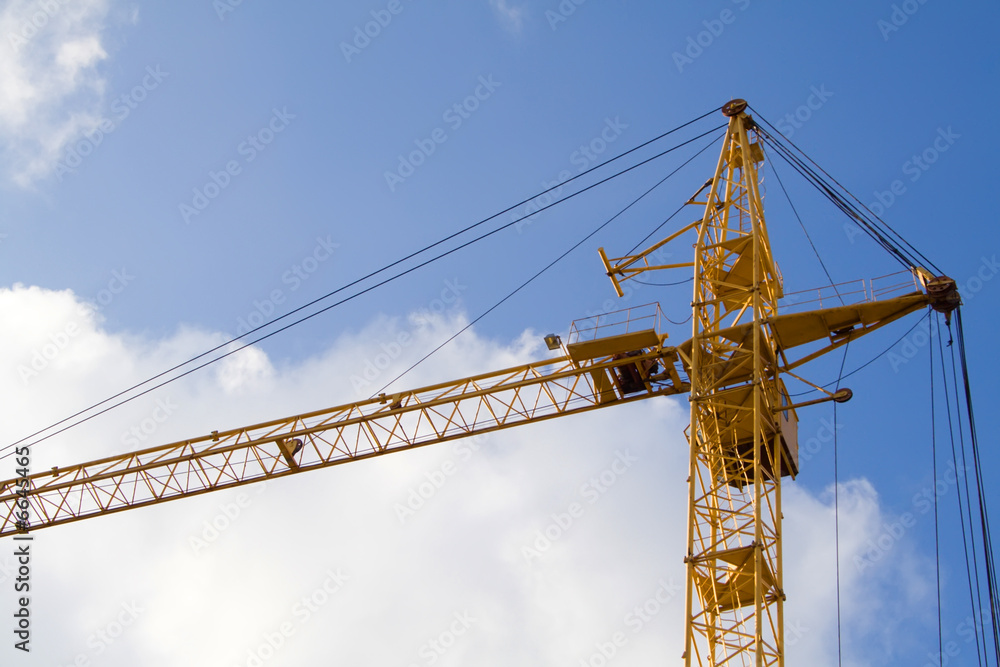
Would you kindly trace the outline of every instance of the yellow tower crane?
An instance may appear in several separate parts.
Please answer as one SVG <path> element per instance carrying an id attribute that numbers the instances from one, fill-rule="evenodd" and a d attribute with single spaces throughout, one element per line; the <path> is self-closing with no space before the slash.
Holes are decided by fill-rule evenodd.
<path id="1" fill-rule="evenodd" d="M 681 267 L 694 268 L 693 338 L 673 348 L 659 328 L 659 309 L 636 308 L 574 323 L 565 344 L 556 336 L 545 337 L 549 348 L 563 353 L 556 358 L 327 409 L 91 461 L 0 482 L 0 536 L 6 536 L 460 438 L 651 397 L 689 392 L 691 406 L 685 652 L 685 665 L 784 665 L 781 509 L 781 477 L 797 474 L 796 408 L 826 400 L 846 400 L 851 392 L 843 390 L 816 401 L 792 405 L 782 378 L 803 364 L 925 306 L 948 313 L 959 304 L 955 282 L 913 267 L 915 284 L 924 288 L 886 299 L 868 295 L 855 304 L 779 315 L 777 304 L 784 291 L 765 228 L 757 165 L 764 159 L 745 101 L 735 99 L 722 108 L 730 120 L 714 175 L 688 203 L 704 208 L 699 219 L 639 254 L 610 259 L 600 250 L 607 273 L 620 297 L 622 283 L 647 271 Z M 651 253 L 689 232 L 697 234 L 694 262 L 676 265 L 650 265 Z M 791 361 L 789 351 L 808 345 L 805 355 Z"/>
<path id="2" fill-rule="evenodd" d="M 602 259 L 620 297 L 621 283 L 646 271 L 674 267 L 649 265 L 649 255 L 688 231 L 695 231 L 694 286 L 692 338 L 677 349 L 689 377 L 691 414 L 688 436 L 690 448 L 685 653 L 685 665 L 755 664 L 759 666 L 784 664 L 781 477 L 798 474 L 797 419 L 795 409 L 818 401 L 792 406 L 782 378 L 800 365 L 927 305 L 947 313 L 959 305 L 955 282 L 915 267 L 914 274 L 926 290 L 879 301 L 871 297 L 856 304 L 789 314 L 777 312 L 784 287 L 768 241 L 757 166 L 765 157 L 745 100 L 732 100 L 721 109 L 730 120 L 714 176 L 689 203 L 705 205 L 702 218 L 639 254 L 610 260 L 601 249 Z M 794 362 L 786 355 L 793 347 L 821 344 Z M 843 389 L 823 400 L 848 401 L 851 392 Z"/>

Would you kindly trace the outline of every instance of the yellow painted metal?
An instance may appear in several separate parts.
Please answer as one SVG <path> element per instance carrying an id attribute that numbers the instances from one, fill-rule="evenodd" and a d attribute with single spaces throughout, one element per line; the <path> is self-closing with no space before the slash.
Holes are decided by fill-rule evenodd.
<path id="1" fill-rule="evenodd" d="M 887 300 L 855 304 L 798 313 L 781 314 L 763 320 L 775 341 L 778 354 L 798 346 L 819 341 L 827 341 L 827 345 L 801 358 L 780 365 L 781 372 L 788 372 L 819 356 L 844 345 L 849 341 L 871 332 L 929 305 L 928 295 L 921 293 L 913 293 Z M 738 346 L 746 346 L 753 335 L 754 325 L 750 322 L 717 330 L 716 334 Z M 718 371 L 729 382 L 749 380 L 753 369 L 746 363 L 738 364 L 737 360 L 719 367 Z M 692 341 L 688 340 L 679 346 L 677 352 L 687 365 L 691 363 Z"/>
<path id="2" fill-rule="evenodd" d="M 618 296 L 623 298 L 624 292 L 621 287 L 621 283 L 647 271 L 693 267 L 693 263 L 659 264 L 651 264 L 649 258 L 652 254 L 671 241 L 687 232 L 694 230 L 701 224 L 701 220 L 697 220 L 650 247 L 637 254 L 611 259 L 607 257 L 604 248 L 599 248 L 599 252 L 607 274 L 611 280 Z"/>
<path id="3" fill-rule="evenodd" d="M 685 664 L 712 665 L 738 664 L 783 665 L 783 574 L 781 566 L 781 473 L 795 471 L 797 462 L 783 463 L 783 455 L 790 455 L 783 443 L 775 408 L 782 404 L 782 388 L 777 373 L 778 345 L 765 322 L 775 317 L 782 292 L 781 280 L 771 254 L 764 218 L 756 166 L 763 154 L 748 134 L 749 117 L 742 113 L 732 116 L 707 199 L 696 242 L 692 340 L 689 346 L 691 398 L 689 506 Z M 745 334 L 728 337 L 720 333 L 742 325 L 747 327 Z"/>
<path id="4" fill-rule="evenodd" d="M 620 283 L 644 272 L 668 267 L 651 265 L 645 258 L 682 234 L 696 229 L 692 339 L 675 348 L 690 383 L 691 424 L 687 433 L 690 445 L 686 611 L 684 660 L 686 665 L 784 665 L 781 477 L 798 475 L 797 417 L 780 375 L 925 306 L 937 307 L 944 298 L 918 292 L 876 301 L 874 292 L 860 303 L 804 312 L 778 314 L 778 301 L 783 295 L 782 278 L 773 258 L 765 221 L 758 166 L 765 157 L 755 136 L 755 124 L 742 101 L 734 101 L 723 110 L 731 118 L 713 178 L 688 203 L 704 206 L 702 219 L 641 252 L 611 261 L 601 249 L 601 259 L 617 293 L 622 294 Z M 942 281 L 944 291 L 955 284 L 914 269 L 925 286 Z M 814 348 L 799 359 L 789 362 L 786 351 L 809 343 Z"/>
<path id="5" fill-rule="evenodd" d="M 595 358 L 623 353 L 638 349 L 660 346 L 661 340 L 654 330 L 650 330 L 640 331 L 620 334 L 567 344 L 567 352 L 570 358 L 575 361 L 584 361 Z"/>
<path id="6" fill-rule="evenodd" d="M 92 461 L 30 476 L 27 499 L 33 519 L 28 529 L 33 530 L 312 470 L 621 403 L 688 390 L 672 366 L 678 358 L 674 349 L 661 347 L 664 336 L 651 330 L 634 332 L 627 347 L 618 346 L 575 359 L 566 356 L 337 407 Z M 0 482 L 0 536 L 23 532 L 16 519 L 18 479 Z M 667 364 L 674 373 L 660 373 Z"/>
<path id="7" fill-rule="evenodd" d="M 952 280 L 913 269 L 927 293 L 916 293 L 813 311 L 778 314 L 782 283 L 767 235 L 757 167 L 764 155 L 754 138 L 754 124 L 743 104 L 729 107 L 730 122 L 713 178 L 688 203 L 704 206 L 702 218 L 639 254 L 610 260 L 601 248 L 600 256 L 619 296 L 622 282 L 650 270 L 694 266 L 693 339 L 669 348 L 648 315 L 612 317 L 572 328 L 566 356 L 211 435 L 31 475 L 26 499 L 35 520 L 27 527 L 15 521 L 21 479 L 0 481 L 0 536 L 52 526 L 478 434 L 656 396 L 690 392 L 691 405 L 685 651 L 685 665 L 784 665 L 781 518 L 781 477 L 798 474 L 796 418 L 780 375 L 925 306 L 949 313 L 959 299 Z M 694 263 L 653 266 L 647 258 L 667 243 L 697 230 Z M 810 343 L 817 349 L 789 362 L 786 351 Z"/>

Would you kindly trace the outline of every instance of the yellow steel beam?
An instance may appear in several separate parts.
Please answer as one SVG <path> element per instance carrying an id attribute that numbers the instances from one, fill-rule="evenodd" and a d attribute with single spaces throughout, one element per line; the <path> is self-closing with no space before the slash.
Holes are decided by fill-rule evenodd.
<path id="1" fill-rule="evenodd" d="M 780 476 L 790 465 L 783 463 L 780 426 L 772 411 L 780 402 L 776 342 L 764 323 L 777 315 L 777 301 L 782 293 L 779 274 L 770 254 L 756 167 L 763 155 L 748 133 L 748 117 L 739 109 L 730 115 L 730 124 L 709 190 L 696 245 L 692 340 L 679 351 L 687 357 L 691 386 L 691 463 L 689 491 L 686 663 L 702 665 L 744 664 L 783 665 L 782 613 L 783 607 L 780 531 Z M 746 328 L 728 337 L 722 333 L 738 327 Z"/>
<path id="2" fill-rule="evenodd" d="M 953 281 L 917 270 L 928 293 L 780 316 L 777 305 L 783 293 L 780 273 L 771 254 L 756 166 L 763 158 L 745 102 L 736 99 L 723 108 L 730 121 L 713 178 L 695 196 L 706 192 L 703 217 L 641 253 L 611 260 L 601 248 L 601 260 L 620 297 L 621 283 L 647 270 L 694 266 L 693 339 L 672 349 L 654 329 L 577 341 L 566 346 L 566 356 L 228 431 L 31 475 L 26 490 L 22 478 L 0 482 L 0 536 L 52 526 L 468 436 L 656 396 L 691 392 L 685 663 L 689 665 L 784 665 L 783 578 L 781 547 L 781 476 L 797 473 L 794 408 L 789 408 L 781 374 L 926 305 L 948 313 L 960 301 Z M 652 266 L 649 255 L 691 229 L 698 231 L 694 263 Z M 787 349 L 824 340 L 827 344 L 797 360 L 787 361 Z M 30 523 L 22 523 L 26 504 Z"/>
<path id="3" fill-rule="evenodd" d="M 798 474 L 796 418 L 782 380 L 782 374 L 927 305 L 946 314 L 960 301 L 953 280 L 914 268 L 927 292 L 810 311 L 778 314 L 778 301 L 784 296 L 781 275 L 773 257 L 765 221 L 758 168 L 764 157 L 744 101 L 736 99 L 722 108 L 730 120 L 714 175 L 688 203 L 704 206 L 702 218 L 638 254 L 610 260 L 601 248 L 601 259 L 618 295 L 622 295 L 621 283 L 645 271 L 679 266 L 651 265 L 647 256 L 696 227 L 692 338 L 676 348 L 677 357 L 689 379 L 691 408 L 687 572 L 685 640 L 685 665 L 784 665 L 781 515 L 781 476 Z M 801 358 L 789 362 L 786 351 L 810 343 L 822 343 Z"/>
<path id="4" fill-rule="evenodd" d="M 610 278 L 619 297 L 625 296 L 620 284 L 648 271 L 678 268 L 686 268 L 694 266 L 692 262 L 668 264 L 651 264 L 648 257 L 665 245 L 687 232 L 698 228 L 702 221 L 699 219 L 675 232 L 666 238 L 636 254 L 618 258 L 608 258 L 604 249 L 599 247 L 599 253 L 605 268 L 606 275 Z M 641 262 L 639 266 L 635 265 Z"/>
<path id="5" fill-rule="evenodd" d="M 649 376 L 677 359 L 672 348 L 662 348 L 661 339 L 654 334 L 639 337 L 648 345 L 628 350 L 636 356 L 561 357 L 359 402 L 110 457 L 29 476 L 27 496 L 20 497 L 21 479 L 0 481 L 0 536 L 38 529 L 260 481 L 272 479 L 444 441 L 655 396 L 683 392 L 688 388 L 668 378 L 651 380 Z M 27 503 L 31 522 L 26 526 L 20 523 L 19 500 Z M 634 382 L 623 391 L 622 373 L 628 371 Z M 641 390 L 636 392 L 635 372 L 642 376 Z"/>

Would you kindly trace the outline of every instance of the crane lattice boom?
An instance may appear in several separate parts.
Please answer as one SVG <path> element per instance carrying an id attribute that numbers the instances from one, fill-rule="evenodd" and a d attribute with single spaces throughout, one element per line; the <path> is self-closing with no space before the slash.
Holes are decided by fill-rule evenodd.
<path id="1" fill-rule="evenodd" d="M 566 345 L 566 356 L 341 406 L 110 457 L 29 476 L 27 492 L 19 493 L 21 478 L 0 482 L 0 536 L 56 525 L 349 462 L 658 395 L 675 394 L 688 389 L 674 368 L 678 355 L 653 328 Z M 668 367 L 659 379 L 650 377 Z"/>
<path id="2" fill-rule="evenodd" d="M 953 280 L 912 267 L 918 290 L 890 298 L 866 294 L 859 302 L 809 311 L 777 312 L 784 286 L 767 235 L 758 167 L 764 158 L 746 102 L 735 99 L 722 108 L 730 120 L 714 175 L 688 203 L 701 207 L 701 218 L 639 254 L 610 259 L 601 248 L 601 258 L 619 296 L 622 283 L 652 270 L 694 266 L 693 337 L 676 347 L 667 346 L 655 313 L 647 317 L 640 308 L 607 315 L 572 329 L 567 345 L 554 336 L 545 337 L 549 347 L 566 353 L 552 359 L 232 430 L 0 482 L 0 536 L 24 532 L 488 432 L 658 396 L 689 392 L 691 405 L 685 652 L 686 665 L 784 665 L 781 478 L 798 474 L 796 406 L 790 400 L 782 377 L 805 363 L 904 316 L 928 306 L 949 314 L 960 302 Z M 689 232 L 697 234 L 693 263 L 661 265 L 648 262 L 653 252 Z M 789 360 L 788 351 L 803 345 L 809 348 L 799 359 Z M 822 400 L 843 400 L 841 392 Z"/>

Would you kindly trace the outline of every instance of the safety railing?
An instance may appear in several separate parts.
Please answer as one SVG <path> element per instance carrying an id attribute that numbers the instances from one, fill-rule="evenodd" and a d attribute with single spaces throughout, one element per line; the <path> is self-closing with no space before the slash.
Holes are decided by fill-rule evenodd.
<path id="1" fill-rule="evenodd" d="M 878 301 L 922 289 L 915 274 L 908 270 L 869 279 L 862 279 L 795 292 L 787 293 L 779 302 L 779 308 L 785 312 L 801 310 L 811 310 Z"/>
<path id="2" fill-rule="evenodd" d="M 569 344 L 594 340 L 611 336 L 652 329 L 658 334 L 662 333 L 661 329 L 664 319 L 659 303 L 651 303 L 580 319 L 573 322 L 569 332 Z"/>

